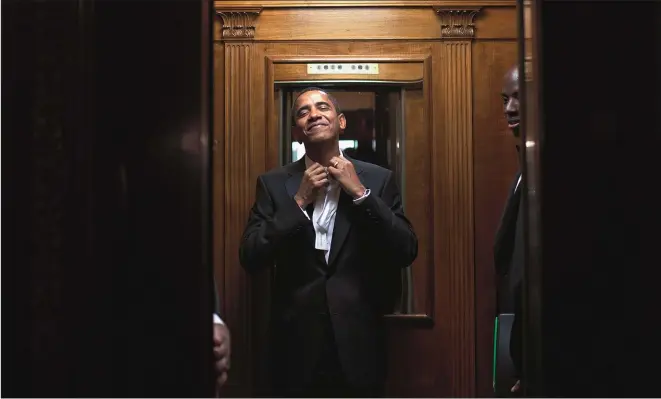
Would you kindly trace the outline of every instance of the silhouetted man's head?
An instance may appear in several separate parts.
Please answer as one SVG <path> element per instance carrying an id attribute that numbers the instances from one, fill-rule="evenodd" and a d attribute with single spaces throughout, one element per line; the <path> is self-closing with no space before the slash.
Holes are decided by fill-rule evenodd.
<path id="1" fill-rule="evenodd" d="M 508 126 L 512 131 L 515 137 L 519 138 L 519 126 L 520 122 L 519 107 L 519 70 L 517 65 L 511 67 L 505 75 L 503 84 L 502 95 L 504 107 L 504 113 L 508 122 Z"/>
<path id="2" fill-rule="evenodd" d="M 344 115 L 341 111 L 336 99 L 325 91 L 318 88 L 307 88 L 301 92 L 295 100 L 292 111 L 293 119 L 295 124 L 303 133 L 301 139 L 305 144 L 323 142 L 329 140 L 337 140 L 341 131 L 346 128 L 346 119 Z"/>

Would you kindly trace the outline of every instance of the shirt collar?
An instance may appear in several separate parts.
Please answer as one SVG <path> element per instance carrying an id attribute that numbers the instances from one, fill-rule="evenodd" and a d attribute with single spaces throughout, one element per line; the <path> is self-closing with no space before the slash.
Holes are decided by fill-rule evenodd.
<path id="1" fill-rule="evenodd" d="M 313 163 L 313 161 L 306 155 L 304 156 L 305 160 L 306 169 L 310 167 Z M 340 148 L 339 153 L 340 151 L 340 158 L 344 158 L 343 152 Z"/>

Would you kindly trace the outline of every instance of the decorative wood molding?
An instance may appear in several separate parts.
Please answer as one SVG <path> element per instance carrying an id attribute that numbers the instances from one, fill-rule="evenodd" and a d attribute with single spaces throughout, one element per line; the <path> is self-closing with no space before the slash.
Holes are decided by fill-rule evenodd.
<path id="1" fill-rule="evenodd" d="M 480 7 L 468 8 L 469 7 L 455 8 L 447 7 L 433 7 L 441 19 L 441 38 L 459 38 L 470 39 L 475 36 L 475 30 L 474 19 L 481 9 Z"/>
<path id="2" fill-rule="evenodd" d="M 427 61 L 429 57 L 427 54 L 409 54 L 411 55 L 401 56 L 396 55 L 390 56 L 338 55 L 319 56 L 315 55 L 271 55 L 267 57 L 267 62 L 274 64 L 278 64 L 321 63 L 319 62 L 328 63 L 358 62 L 365 63 L 390 63 L 423 62 Z"/>
<path id="3" fill-rule="evenodd" d="M 255 35 L 255 21 L 262 9 L 261 7 L 245 8 L 236 8 L 230 9 L 223 7 L 222 9 L 216 8 L 216 12 L 222 19 L 222 25 L 221 36 L 222 40 L 240 40 L 253 39 Z"/>
<path id="4" fill-rule="evenodd" d="M 446 1 L 432 0 L 384 0 L 380 1 L 368 0 L 356 0 L 352 1 L 348 0 L 283 0 L 217 0 L 213 3 L 216 9 L 226 9 L 246 7 L 275 8 L 301 8 L 305 7 L 324 8 L 369 7 L 397 7 L 414 8 L 443 6 L 458 7 L 486 6 L 491 7 L 516 7 L 516 0 L 485 0 L 477 1 L 455 0 Z"/>
<path id="5" fill-rule="evenodd" d="M 445 186 L 436 188 L 433 199 L 440 198 L 440 210 L 435 213 L 435 225 L 442 226 L 439 235 L 447 240 L 438 242 L 436 259 L 443 268 L 444 278 L 438 283 L 440 292 L 453 294 L 445 296 L 443 301 L 448 314 L 444 321 L 454 327 L 443 331 L 443 340 L 464 358 L 460 361 L 455 358 L 451 365 L 453 380 L 451 396 L 473 397 L 475 393 L 475 320 L 474 255 L 473 176 L 473 105 L 472 68 L 472 44 L 470 40 L 444 41 L 440 48 L 440 92 L 443 111 L 441 120 L 442 132 L 434 138 L 441 142 L 433 147 L 440 149 L 440 153 L 432 159 L 441 163 L 433 169 L 441 174 L 441 181 L 446 182 Z"/>
<path id="6" fill-rule="evenodd" d="M 252 358 L 252 329 L 250 323 L 250 314 L 246 310 L 251 308 L 250 301 L 250 286 L 248 278 L 240 265 L 237 251 L 254 196 L 255 181 L 252 176 L 251 165 L 252 144 L 251 133 L 251 111 L 254 107 L 251 88 L 253 84 L 254 54 L 254 45 L 249 42 L 230 42 L 224 44 L 224 81 L 223 142 L 224 198 L 224 245 L 221 255 L 223 262 L 224 281 L 223 292 L 225 310 L 224 317 L 229 325 L 234 325 L 232 340 L 235 349 L 232 364 L 233 381 L 227 388 L 226 396 L 235 397 L 245 393 L 243 389 L 251 386 L 253 365 Z"/>

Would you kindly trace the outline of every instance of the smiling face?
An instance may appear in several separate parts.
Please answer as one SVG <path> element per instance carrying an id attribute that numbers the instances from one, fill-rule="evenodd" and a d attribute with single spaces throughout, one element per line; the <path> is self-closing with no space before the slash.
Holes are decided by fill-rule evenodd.
<path id="1" fill-rule="evenodd" d="M 294 116 L 295 124 L 302 130 L 303 134 L 301 138 L 304 143 L 315 143 L 338 139 L 341 130 L 344 130 L 346 126 L 346 120 L 344 114 L 338 114 L 333 102 L 329 98 L 328 94 L 320 90 L 311 90 L 303 93 L 298 97 L 294 106 Z"/>
<path id="2" fill-rule="evenodd" d="M 508 124 L 515 137 L 519 138 L 519 126 L 520 122 L 519 107 L 519 74 L 518 67 L 514 65 L 506 74 L 504 78 L 502 93 L 501 93 L 503 101 L 504 111 Z"/>

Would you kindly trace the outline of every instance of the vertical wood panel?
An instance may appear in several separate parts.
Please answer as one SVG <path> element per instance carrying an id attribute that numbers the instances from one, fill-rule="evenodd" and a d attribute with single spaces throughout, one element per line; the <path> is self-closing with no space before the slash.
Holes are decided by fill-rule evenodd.
<path id="1" fill-rule="evenodd" d="M 440 211 L 437 221 L 442 237 L 437 247 L 441 271 L 440 288 L 447 324 L 441 329 L 442 338 L 451 349 L 453 355 L 447 357 L 451 380 L 450 396 L 474 396 L 475 389 L 474 382 L 475 355 L 474 340 L 475 335 L 474 314 L 473 215 L 472 209 L 473 197 L 472 176 L 473 172 L 472 135 L 472 99 L 471 44 L 470 40 L 446 41 L 440 46 L 442 67 L 441 82 L 444 108 L 442 137 L 438 137 L 440 146 L 439 169 L 442 176 L 436 189 L 441 191 Z"/>
<path id="2" fill-rule="evenodd" d="M 267 99 L 273 97 L 272 91 L 264 84 L 268 70 L 265 60 L 263 49 L 260 45 L 256 44 L 251 47 L 252 56 L 251 69 L 251 86 L 245 87 L 245 91 L 250 91 L 252 96 L 250 102 L 250 129 L 251 141 L 250 152 L 251 156 L 249 161 L 251 166 L 249 182 L 250 196 L 247 200 L 247 206 L 251 206 L 254 200 L 254 187 L 257 177 L 264 172 L 278 166 L 278 151 L 270 151 L 271 148 L 278 148 L 278 134 L 270 136 L 266 133 L 270 131 L 269 108 L 265 106 Z M 247 275 L 250 293 L 249 300 L 250 307 L 245 310 L 249 315 L 249 320 L 245 328 L 250 329 L 250 352 L 246 356 L 251 356 L 252 366 L 251 372 L 252 382 L 245 387 L 246 394 L 254 397 L 267 395 L 270 384 L 267 361 L 268 355 L 268 324 L 270 315 L 271 279 L 271 271 L 267 269 Z M 248 217 L 247 211 L 243 216 L 243 224 L 239 227 L 242 232 Z M 238 252 L 238 246 L 227 250 Z"/>
<path id="3" fill-rule="evenodd" d="M 432 195 L 431 188 L 432 177 L 430 165 L 431 159 L 429 152 L 430 132 L 428 124 L 421 124 L 417 121 L 424 120 L 429 113 L 426 92 L 417 90 L 404 90 L 405 131 L 404 136 L 404 175 L 405 187 L 402 191 L 407 205 L 405 211 L 409 219 L 414 226 L 418 239 L 419 250 L 417 259 L 411 269 L 414 309 L 416 313 L 429 313 L 429 317 L 434 317 L 433 310 L 434 306 L 433 289 L 433 256 L 432 251 L 433 227 L 432 223 L 428 223 L 430 211 L 426 205 Z"/>
<path id="4" fill-rule="evenodd" d="M 242 42 L 225 43 L 225 76 L 224 85 L 225 113 L 224 133 L 225 183 L 224 187 L 225 201 L 225 216 L 224 271 L 225 284 L 222 288 L 226 320 L 233 330 L 232 341 L 232 378 L 228 385 L 227 394 L 232 395 L 250 385 L 251 380 L 250 315 L 250 291 L 246 275 L 241 268 L 238 257 L 238 249 L 242 234 L 254 193 L 254 180 L 251 175 L 251 125 L 252 97 L 250 89 L 252 82 L 253 44 Z"/>
<path id="5" fill-rule="evenodd" d="M 211 207 L 213 218 L 213 229 L 212 233 L 214 274 L 216 286 L 218 291 L 220 311 L 221 315 L 225 315 L 226 309 L 226 301 L 222 300 L 224 293 L 225 280 L 224 269 L 224 251 L 218 249 L 224 248 L 225 226 L 225 158 L 225 116 L 224 112 L 225 104 L 225 52 L 223 43 L 217 42 L 213 44 L 214 56 L 213 131 L 212 152 L 212 169 L 211 174 L 213 198 Z"/>

